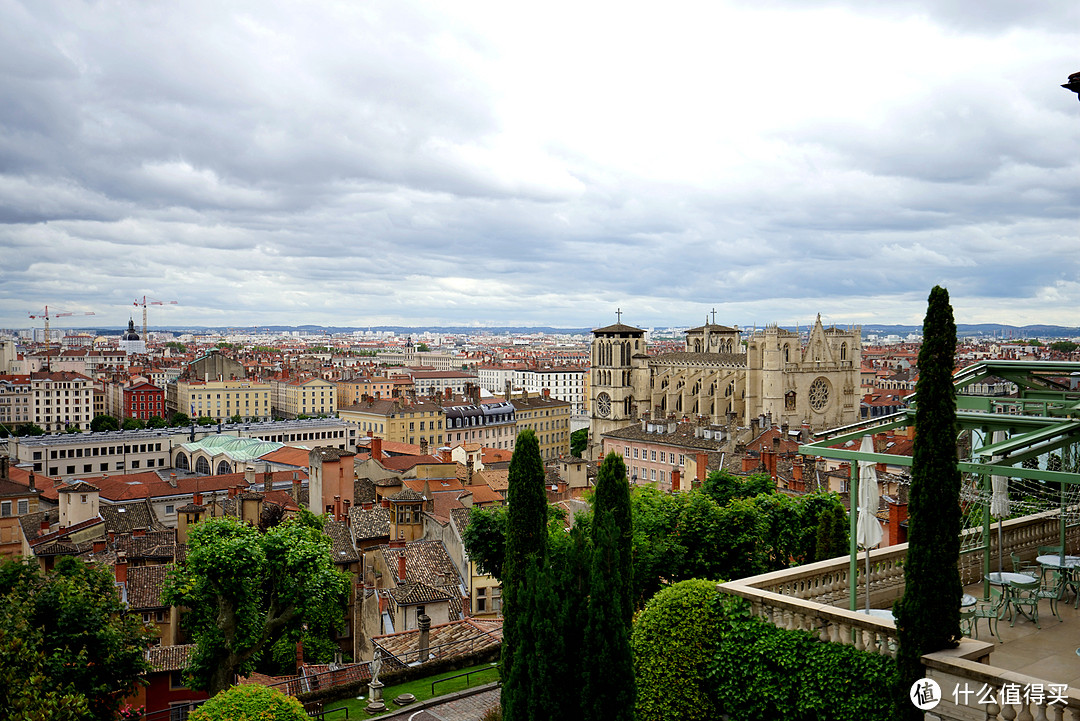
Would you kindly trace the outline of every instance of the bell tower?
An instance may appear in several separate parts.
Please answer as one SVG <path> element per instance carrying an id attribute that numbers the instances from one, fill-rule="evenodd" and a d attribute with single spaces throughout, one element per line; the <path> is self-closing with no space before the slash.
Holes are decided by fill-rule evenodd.
<path id="1" fill-rule="evenodd" d="M 615 429 L 623 427 L 635 420 L 637 412 L 634 385 L 635 356 L 645 356 L 645 330 L 621 323 L 622 310 L 617 310 L 617 324 L 592 330 L 594 337 L 591 347 L 591 367 L 589 385 L 590 445 L 599 444 L 601 435 Z"/>

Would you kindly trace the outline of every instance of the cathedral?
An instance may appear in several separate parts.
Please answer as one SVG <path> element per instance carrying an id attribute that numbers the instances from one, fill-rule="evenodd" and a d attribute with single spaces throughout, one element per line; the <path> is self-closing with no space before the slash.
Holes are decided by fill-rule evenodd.
<path id="1" fill-rule="evenodd" d="M 593 330 L 589 400 L 590 416 L 590 445 L 599 444 L 602 435 L 644 419 L 690 421 L 705 425 L 751 427 L 753 419 L 766 418 L 772 423 L 820 430 L 854 423 L 859 419 L 861 347 L 861 328 L 841 329 L 823 326 L 819 315 L 804 341 L 801 334 L 771 325 L 751 333 L 745 341 L 739 329 L 710 323 L 687 331 L 684 350 L 651 356 L 646 353 L 645 330 L 620 323 Z"/>

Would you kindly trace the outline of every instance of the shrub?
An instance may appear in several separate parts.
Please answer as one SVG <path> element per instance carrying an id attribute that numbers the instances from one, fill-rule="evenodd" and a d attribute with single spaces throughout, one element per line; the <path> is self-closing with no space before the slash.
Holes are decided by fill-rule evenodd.
<path id="1" fill-rule="evenodd" d="M 894 706 L 890 692 L 896 673 L 896 662 L 890 657 L 860 651 L 851 646 L 820 641 L 807 632 L 780 629 L 758 618 L 751 618 L 743 603 L 739 612 L 734 604 L 728 604 L 728 616 L 709 675 L 718 708 L 732 719 L 784 718 L 789 719 L 884 721 L 894 718 Z"/>
<path id="2" fill-rule="evenodd" d="M 661 590 L 651 599 L 635 621 L 631 639 L 637 685 L 636 714 L 639 721 L 682 719 L 689 721 L 721 718 L 707 679 L 707 670 L 717 650 L 723 623 L 723 608 L 717 601 L 716 582 L 695 579 L 677 583 Z"/>
<path id="3" fill-rule="evenodd" d="M 239 721 L 243 719 L 265 721 L 308 721 L 308 717 L 299 701 L 274 689 L 255 684 L 247 684 L 233 687 L 218 694 L 192 712 L 188 717 L 190 721 Z"/>

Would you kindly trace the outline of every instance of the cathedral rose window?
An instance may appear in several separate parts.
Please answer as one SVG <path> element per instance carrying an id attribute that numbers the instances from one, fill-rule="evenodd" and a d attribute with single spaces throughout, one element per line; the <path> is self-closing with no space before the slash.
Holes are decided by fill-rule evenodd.
<path id="1" fill-rule="evenodd" d="M 829 388 L 828 383 L 825 378 L 819 377 L 812 382 L 809 391 L 809 403 L 815 411 L 820 411 L 828 404 L 829 396 Z"/>
<path id="2" fill-rule="evenodd" d="M 601 392 L 596 398 L 596 409 L 599 416 L 606 417 L 610 414 L 611 408 L 611 400 L 609 394 Z"/>

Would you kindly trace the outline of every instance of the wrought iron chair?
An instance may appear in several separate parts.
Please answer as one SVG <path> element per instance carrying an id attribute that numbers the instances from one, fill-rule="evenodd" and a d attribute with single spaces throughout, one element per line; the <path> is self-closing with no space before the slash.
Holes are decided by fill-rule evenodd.
<path id="1" fill-rule="evenodd" d="M 1042 567 L 1039 565 L 1024 564 L 1016 553 L 1010 553 L 1014 573 L 1020 573 L 1032 576 L 1036 578 L 1040 578 L 1042 571 Z"/>
<path id="2" fill-rule="evenodd" d="M 973 638 L 978 639 L 978 620 L 986 618 L 988 627 L 992 635 L 997 636 L 997 622 L 1003 613 L 1005 596 L 995 587 L 990 587 L 990 601 L 979 601 L 973 611 L 974 617 L 971 625 L 973 630 Z M 964 612 L 961 611 L 961 625 L 963 629 Z M 999 642 L 1003 641 L 998 636 Z"/>
<path id="3" fill-rule="evenodd" d="M 1034 622 L 1037 628 L 1041 629 L 1038 618 L 1039 598 L 1038 592 L 1042 586 L 1037 579 L 1029 583 L 1010 582 L 1010 603 L 1017 610 L 1017 615 L 1022 614 Z M 1016 616 L 1013 616 L 1010 626 L 1015 626 Z"/>
<path id="4" fill-rule="evenodd" d="M 1043 577 L 1040 582 L 1039 588 L 1036 592 L 1037 599 L 1050 599 L 1052 613 L 1059 618 L 1059 622 L 1064 621 L 1057 609 L 1059 599 L 1063 594 L 1063 590 L 1067 580 L 1068 569 L 1062 569 L 1044 568 L 1044 572 Z"/>

